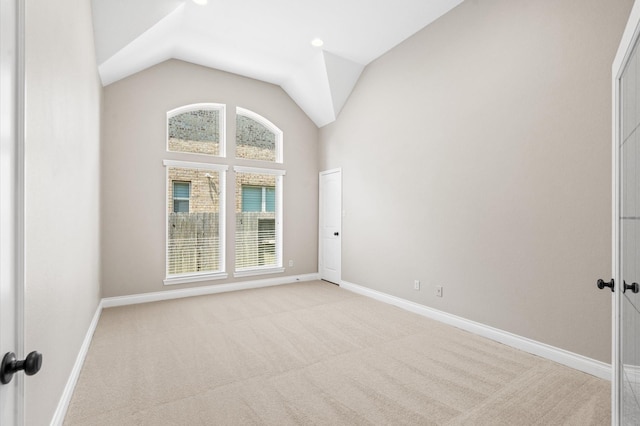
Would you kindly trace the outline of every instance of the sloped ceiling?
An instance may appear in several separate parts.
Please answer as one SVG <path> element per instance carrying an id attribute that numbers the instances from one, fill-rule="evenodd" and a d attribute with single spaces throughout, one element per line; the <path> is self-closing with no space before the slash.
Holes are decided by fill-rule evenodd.
<path id="1" fill-rule="evenodd" d="M 461 0 L 224 0 L 209 0 L 207 5 L 198 5 L 189 0 L 92 0 L 95 40 L 99 72 L 104 86 L 171 58 L 178 59 L 280 85 L 319 127 L 334 122 L 365 66 L 463 1 Z M 323 47 L 313 47 L 310 41 L 318 37 L 324 41 Z"/>

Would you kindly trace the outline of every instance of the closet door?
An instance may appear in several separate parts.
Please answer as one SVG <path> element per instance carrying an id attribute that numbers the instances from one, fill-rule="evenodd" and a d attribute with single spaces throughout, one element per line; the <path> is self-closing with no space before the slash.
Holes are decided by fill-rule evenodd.
<path id="1" fill-rule="evenodd" d="M 342 180 L 341 169 L 335 169 L 327 171 L 321 172 L 319 178 L 319 193 L 320 197 L 319 204 L 320 208 L 319 215 L 319 271 L 322 279 L 340 285 L 341 281 L 341 247 L 342 215 Z"/>

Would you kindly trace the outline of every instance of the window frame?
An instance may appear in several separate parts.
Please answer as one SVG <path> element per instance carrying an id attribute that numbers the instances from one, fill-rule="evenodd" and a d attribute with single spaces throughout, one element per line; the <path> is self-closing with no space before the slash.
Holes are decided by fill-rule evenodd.
<path id="1" fill-rule="evenodd" d="M 173 285 L 229 278 L 226 269 L 226 254 L 227 249 L 226 238 L 226 221 L 227 217 L 226 204 L 226 176 L 229 166 L 220 164 L 167 160 L 163 160 L 163 165 L 165 169 L 165 278 L 163 281 L 165 285 Z M 220 267 L 218 271 L 194 272 L 171 275 L 168 274 L 169 268 L 169 233 L 168 229 L 169 217 L 168 199 L 167 195 L 169 190 L 169 167 L 184 168 L 202 170 L 211 170 L 219 173 L 219 185 L 220 189 L 218 210 L 219 210 L 218 228 L 219 242 L 219 261 Z"/>
<path id="2" fill-rule="evenodd" d="M 245 161 L 259 161 L 263 163 L 274 164 L 281 164 L 284 162 L 283 147 L 283 131 L 270 121 L 261 115 L 242 107 L 236 107 L 236 121 L 238 116 L 241 116 L 249 118 L 259 123 L 274 133 L 275 137 L 275 161 L 271 161 L 237 157 L 237 141 L 235 146 L 236 150 L 236 160 Z"/>
<path id="3" fill-rule="evenodd" d="M 166 146 L 165 148 L 167 153 L 172 153 L 205 156 L 211 158 L 226 158 L 226 104 L 214 103 L 195 103 L 193 104 L 185 105 L 171 110 L 166 113 L 165 133 Z M 169 120 L 177 115 L 197 110 L 215 110 L 219 111 L 219 155 L 179 151 L 173 151 L 169 149 Z"/>
<path id="4" fill-rule="evenodd" d="M 263 174 L 275 176 L 275 210 L 274 214 L 275 220 L 275 233 L 276 245 L 275 249 L 276 261 L 276 266 L 259 266 L 240 268 L 234 263 L 234 277 L 245 277 L 250 276 L 285 272 L 283 265 L 283 197 L 284 176 L 286 175 L 286 170 L 238 166 L 237 165 L 232 168 L 236 175 L 240 173 Z M 234 207 L 234 219 L 237 214 Z M 234 260 L 237 254 L 234 250 Z M 237 233 L 235 236 L 237 240 Z"/>

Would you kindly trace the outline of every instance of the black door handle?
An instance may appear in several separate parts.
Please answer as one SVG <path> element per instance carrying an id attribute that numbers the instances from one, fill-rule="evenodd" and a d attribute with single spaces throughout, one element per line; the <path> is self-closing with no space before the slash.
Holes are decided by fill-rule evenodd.
<path id="1" fill-rule="evenodd" d="M 334 235 L 335 236 L 339 236 L 339 232 L 334 232 L 333 236 Z"/>
<path id="2" fill-rule="evenodd" d="M 14 373 L 24 370 L 25 374 L 30 376 L 35 374 L 40 370 L 42 363 L 42 355 L 35 350 L 27 355 L 26 359 L 18 362 L 14 353 L 10 352 L 6 353 L 0 366 L 0 382 L 3 384 L 7 384 L 12 380 Z"/>
<path id="3" fill-rule="evenodd" d="M 605 282 L 601 279 L 600 278 L 597 282 L 597 287 L 600 289 L 604 289 L 605 287 L 609 287 L 613 293 L 614 289 L 614 279 L 612 278 L 610 282 Z"/>
<path id="4" fill-rule="evenodd" d="M 638 283 L 635 282 L 631 284 L 627 284 L 626 282 L 622 282 L 624 283 L 623 293 L 626 293 L 627 290 L 631 290 L 633 293 L 637 293 L 640 291 L 640 287 Z"/>

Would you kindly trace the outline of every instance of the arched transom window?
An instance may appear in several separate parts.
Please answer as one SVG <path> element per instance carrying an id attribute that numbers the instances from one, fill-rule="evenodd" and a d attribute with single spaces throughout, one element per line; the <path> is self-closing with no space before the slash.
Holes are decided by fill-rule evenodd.
<path id="1" fill-rule="evenodd" d="M 249 110 L 242 108 L 236 108 L 236 157 L 242 159 L 258 160 L 279 163 L 283 163 L 282 154 L 282 140 L 283 134 L 281 130 L 272 123 L 263 117 Z"/>
<path id="2" fill-rule="evenodd" d="M 225 105 L 206 103 L 208 104 L 193 104 L 175 109 L 167 113 L 167 150 L 171 152 L 177 152 L 221 156 L 225 155 L 224 148 L 225 134 L 224 130 L 225 118 Z"/>

